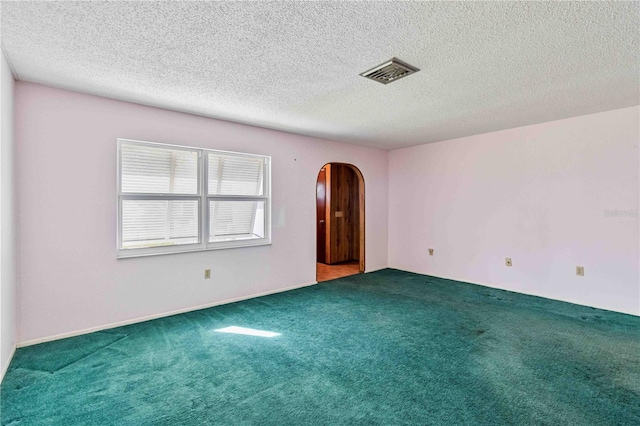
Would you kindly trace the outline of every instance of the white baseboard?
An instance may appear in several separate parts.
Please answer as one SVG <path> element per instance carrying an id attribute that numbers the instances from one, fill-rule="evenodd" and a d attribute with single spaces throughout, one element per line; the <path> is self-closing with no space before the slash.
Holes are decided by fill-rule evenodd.
<path id="1" fill-rule="evenodd" d="M 566 303 L 609 311 L 634 316 L 640 316 L 640 313 L 631 312 L 611 309 L 611 308 L 585 304 L 577 301 L 553 298 L 546 295 L 533 292 L 527 292 L 498 286 L 500 285 L 481 282 L 470 281 L 466 279 L 453 278 L 445 276 L 431 274 L 423 272 L 419 272 L 403 268 L 393 267 L 389 267 L 389 268 L 421 275 L 428 276 L 475 285 L 521 294 L 538 297 L 550 300 L 553 300 Z"/>
<path id="2" fill-rule="evenodd" d="M 47 342 L 91 333 L 133 324 L 152 320 L 175 315 L 204 309 L 259 297 L 288 291 L 310 286 L 317 284 L 317 281 L 307 283 L 265 292 L 257 293 L 249 295 L 201 305 L 147 316 L 104 325 L 79 330 L 20 342 L 16 346 L 20 348 Z"/>
<path id="3" fill-rule="evenodd" d="M 0 372 L 0 385 L 2 382 L 14 355 L 16 350 L 16 345 L 14 345 L 10 354 L 6 362 L 2 367 L 1 371 Z"/>
<path id="4" fill-rule="evenodd" d="M 389 269 L 389 267 L 385 267 L 387 266 L 379 268 L 378 268 L 366 270 L 365 273 L 369 273 L 378 271 L 386 269 Z"/>

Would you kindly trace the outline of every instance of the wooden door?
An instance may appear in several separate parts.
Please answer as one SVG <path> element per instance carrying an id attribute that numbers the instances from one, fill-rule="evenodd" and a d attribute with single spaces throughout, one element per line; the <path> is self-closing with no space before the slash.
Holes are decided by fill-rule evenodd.
<path id="1" fill-rule="evenodd" d="M 317 262 L 322 263 L 326 263 L 326 194 L 326 172 L 324 167 L 320 172 L 318 176 L 316 192 L 317 222 Z"/>
<path id="2" fill-rule="evenodd" d="M 333 264 L 353 260 L 360 260 L 360 240 L 359 184 L 358 177 L 351 167 L 347 165 L 332 163 L 328 181 L 327 181 L 329 196 L 327 201 L 330 205 L 328 221 L 330 229 L 330 245 L 329 253 L 326 257 L 326 263 Z"/>

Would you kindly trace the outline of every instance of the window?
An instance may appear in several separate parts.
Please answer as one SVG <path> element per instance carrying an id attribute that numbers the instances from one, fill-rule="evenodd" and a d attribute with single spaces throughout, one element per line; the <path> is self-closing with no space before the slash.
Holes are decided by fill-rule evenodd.
<path id="1" fill-rule="evenodd" d="M 255 155 L 118 139 L 118 257 L 125 257 L 270 244 L 270 157 Z"/>

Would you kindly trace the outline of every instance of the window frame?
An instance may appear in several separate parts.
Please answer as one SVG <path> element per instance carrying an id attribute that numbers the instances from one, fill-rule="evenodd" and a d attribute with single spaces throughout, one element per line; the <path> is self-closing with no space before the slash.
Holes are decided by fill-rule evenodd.
<path id="1" fill-rule="evenodd" d="M 117 258 L 126 258 L 224 249 L 256 246 L 271 245 L 271 157 L 263 155 L 178 145 L 121 138 L 117 138 L 117 236 L 116 240 Z M 179 244 L 168 246 L 133 248 L 122 248 L 123 200 L 195 200 L 199 202 L 198 215 L 198 243 Z M 197 179 L 197 194 L 129 193 L 122 193 L 122 145 L 142 146 L 196 152 L 198 156 Z M 209 200 L 254 201 L 264 201 L 264 238 L 257 238 L 227 241 L 209 242 L 210 221 Z M 208 195 L 208 185 L 209 153 L 227 156 L 234 156 L 248 158 L 259 158 L 264 160 L 262 174 L 263 195 L 259 196 L 237 195 Z"/>

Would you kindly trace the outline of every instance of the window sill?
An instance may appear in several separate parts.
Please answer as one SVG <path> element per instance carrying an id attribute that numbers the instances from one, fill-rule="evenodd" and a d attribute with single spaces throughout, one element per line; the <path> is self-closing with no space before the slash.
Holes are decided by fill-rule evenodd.
<path id="1" fill-rule="evenodd" d="M 228 249 L 261 246 L 270 245 L 272 244 L 270 239 L 257 239 L 255 240 L 233 241 L 215 244 L 204 247 L 199 244 L 197 245 L 186 245 L 177 247 L 173 246 L 169 247 L 155 248 L 130 249 L 118 250 L 117 255 L 117 259 L 121 259 L 164 255 L 207 251 Z"/>

